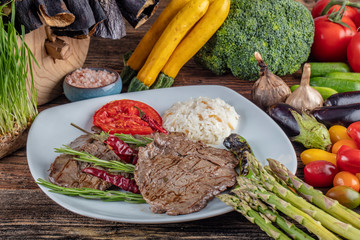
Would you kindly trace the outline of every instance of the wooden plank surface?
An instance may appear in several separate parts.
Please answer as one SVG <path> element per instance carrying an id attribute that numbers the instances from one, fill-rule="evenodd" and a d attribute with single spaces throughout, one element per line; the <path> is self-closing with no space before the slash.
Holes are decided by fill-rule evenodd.
<path id="1" fill-rule="evenodd" d="M 258 227 L 252 224 L 239 214 L 234 212 L 208 219 L 184 223 L 148 225 L 130 224 L 93 219 L 73 213 L 56 204 L 41 191 L 35 183 L 28 168 L 26 156 L 26 149 L 24 148 L 5 158 L 0 160 L 0 239 L 51 239 L 55 238 L 68 239 L 177 239 L 181 238 L 188 239 L 268 239 L 267 235 L 262 232 Z M 88 67 L 109 67 L 121 72 L 123 66 L 122 55 L 130 49 L 134 49 L 155 18 L 152 18 L 149 22 L 136 31 L 129 27 L 127 36 L 121 40 L 91 39 L 90 48 L 85 64 Z M 201 68 L 192 61 L 186 64 L 177 77 L 174 86 L 193 85 L 222 85 L 233 89 L 249 99 L 252 82 L 238 79 L 230 75 L 216 76 L 207 70 Z M 69 102 L 63 95 L 38 109 L 41 110 Z M 283 78 L 289 85 L 298 83 L 301 75 L 297 73 Z M 299 161 L 297 175 L 303 178 L 303 164 Z M 167 1 L 162 0 L 157 14 L 163 9 Z M 301 146 L 294 144 L 298 154 L 302 150 Z"/>

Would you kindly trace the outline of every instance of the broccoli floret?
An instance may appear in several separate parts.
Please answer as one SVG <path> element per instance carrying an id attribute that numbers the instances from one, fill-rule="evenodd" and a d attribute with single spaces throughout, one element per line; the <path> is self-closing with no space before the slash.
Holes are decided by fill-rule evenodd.
<path id="1" fill-rule="evenodd" d="M 259 70 L 254 55 L 255 50 L 260 53 L 272 72 L 280 76 L 296 72 L 304 62 L 308 59 L 314 35 L 314 23 L 309 10 L 303 5 L 293 0 L 231 0 L 231 5 L 229 15 L 223 24 L 216 33 L 195 56 L 195 61 L 219 75 L 223 74 L 230 70 L 233 75 L 243 79 L 254 80 L 259 77 Z"/>

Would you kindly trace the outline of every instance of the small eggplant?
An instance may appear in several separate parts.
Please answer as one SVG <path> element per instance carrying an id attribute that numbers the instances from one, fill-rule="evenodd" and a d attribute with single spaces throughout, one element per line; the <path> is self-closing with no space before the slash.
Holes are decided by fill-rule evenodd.
<path id="1" fill-rule="evenodd" d="M 267 112 L 272 119 L 280 126 L 290 139 L 292 141 L 298 142 L 302 144 L 307 148 L 316 148 L 320 149 L 327 150 L 331 144 L 329 133 L 325 125 L 317 121 L 313 116 L 308 114 L 304 112 L 301 113 L 297 111 L 289 105 L 284 103 L 279 103 L 270 107 Z"/>
<path id="2" fill-rule="evenodd" d="M 300 129 L 299 125 L 296 120 L 291 111 L 295 111 L 296 113 L 301 114 L 295 108 L 287 104 L 283 103 L 279 103 L 279 104 L 272 105 L 268 110 L 267 112 L 283 130 L 287 135 L 289 137 L 294 137 L 300 134 Z"/>
<path id="3" fill-rule="evenodd" d="M 324 106 L 336 106 L 352 104 L 356 103 L 360 103 L 360 91 L 353 91 L 351 92 L 346 92 L 334 94 L 329 97 L 324 103 Z"/>
<path id="4" fill-rule="evenodd" d="M 360 103 L 353 103 L 355 104 L 351 104 L 340 106 L 321 107 L 315 109 L 311 112 L 314 117 L 320 122 L 324 124 L 328 127 L 332 126 L 333 125 L 342 125 L 346 127 L 350 125 L 352 123 L 358 121 L 360 121 Z"/>

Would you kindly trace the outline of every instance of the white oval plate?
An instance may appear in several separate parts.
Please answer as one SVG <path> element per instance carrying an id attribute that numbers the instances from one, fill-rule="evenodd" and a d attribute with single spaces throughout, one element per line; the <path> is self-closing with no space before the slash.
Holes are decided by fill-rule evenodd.
<path id="1" fill-rule="evenodd" d="M 176 87 L 115 95 L 70 103 L 44 110 L 37 116 L 30 130 L 27 142 L 27 152 L 28 164 L 32 175 L 35 180 L 39 178 L 48 179 L 48 169 L 58 154 L 54 152 L 54 148 L 60 147 L 64 144 L 67 144 L 83 133 L 69 124 L 74 123 L 90 131 L 92 124 L 92 117 L 95 111 L 108 102 L 119 99 L 130 99 L 144 102 L 158 111 L 161 116 L 173 104 L 179 101 L 183 101 L 200 96 L 206 96 L 212 98 L 218 97 L 234 107 L 240 115 L 240 123 L 236 131 L 247 140 L 259 161 L 265 163 L 267 158 L 274 158 L 281 162 L 295 174 L 297 167 L 297 159 L 293 146 L 283 131 L 268 115 L 244 97 L 229 88 L 218 86 L 201 85 L 197 86 Z M 203 219 L 227 213 L 234 210 L 217 199 L 213 199 L 205 208 L 198 212 L 186 215 L 170 216 L 163 214 L 155 214 L 151 212 L 148 204 L 133 204 L 122 202 L 105 202 L 98 200 L 90 200 L 53 193 L 43 186 L 39 186 L 50 198 L 63 207 L 78 214 L 99 219 L 132 223 L 150 224 L 182 222 Z"/>

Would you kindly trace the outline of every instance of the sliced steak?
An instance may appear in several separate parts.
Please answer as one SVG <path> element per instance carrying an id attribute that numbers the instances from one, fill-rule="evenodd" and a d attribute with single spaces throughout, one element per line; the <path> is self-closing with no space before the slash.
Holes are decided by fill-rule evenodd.
<path id="1" fill-rule="evenodd" d="M 235 185 L 237 173 L 235 169 L 239 162 L 232 153 L 226 150 L 210 147 L 200 142 L 194 142 L 186 138 L 184 134 L 180 133 L 171 133 L 168 135 L 155 133 L 153 142 L 144 147 L 139 148 L 139 158 L 135 170 L 134 176 L 141 193 L 154 213 L 165 213 L 169 215 L 173 215 L 186 214 L 198 211 L 205 207 L 208 201 L 221 192 Z"/>
<path id="2" fill-rule="evenodd" d="M 101 179 L 83 172 L 81 170 L 87 167 L 93 167 L 93 165 L 88 163 L 73 160 L 73 156 L 64 154 L 62 154 L 55 159 L 50 168 L 49 180 L 53 183 L 60 186 L 74 188 L 79 188 L 83 187 L 104 190 L 110 187 L 111 184 Z M 118 156 L 102 142 L 92 138 L 87 135 L 83 135 L 71 142 L 69 146 L 75 150 L 80 151 L 84 151 L 97 157 L 101 159 L 108 160 L 120 160 Z M 95 167 L 101 169 L 103 168 L 97 167 Z"/>

